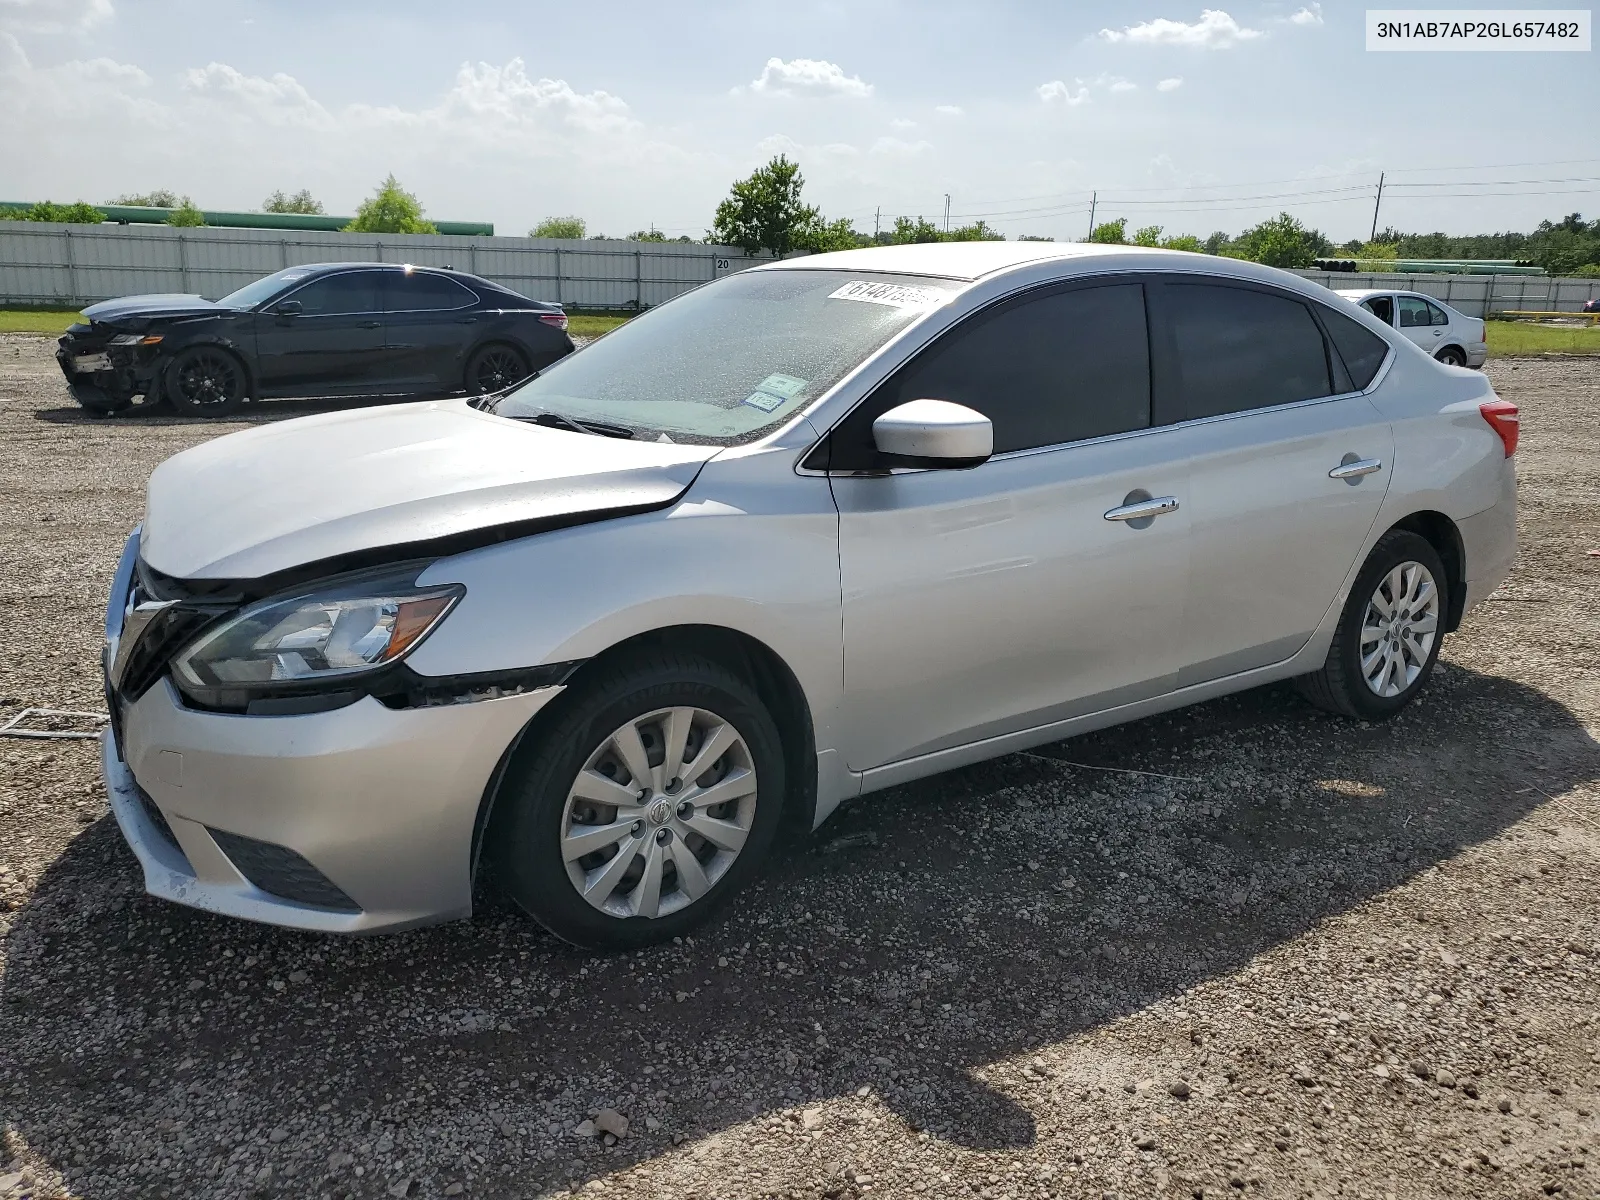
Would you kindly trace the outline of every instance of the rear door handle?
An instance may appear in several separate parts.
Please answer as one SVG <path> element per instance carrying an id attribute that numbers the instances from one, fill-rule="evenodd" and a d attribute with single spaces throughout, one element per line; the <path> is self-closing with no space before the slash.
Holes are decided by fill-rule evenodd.
<path id="1" fill-rule="evenodd" d="M 1150 499 L 1122 505 L 1103 513 L 1104 519 L 1111 521 L 1133 521 L 1160 516 L 1179 510 L 1179 503 L 1176 497 L 1169 496 Z"/>
<path id="2" fill-rule="evenodd" d="M 456 319 L 456 323 L 465 324 L 472 324 L 477 322 L 478 318 L 476 316 L 460 317 Z"/>
<path id="3" fill-rule="evenodd" d="M 369 321 L 361 323 L 360 328 L 365 329 L 374 329 L 381 328 L 382 323 L 379 321 Z"/>
<path id="4" fill-rule="evenodd" d="M 1380 459 L 1362 459 L 1343 463 L 1337 467 L 1329 470 L 1329 478 L 1343 480 L 1357 478 L 1377 472 L 1383 467 Z"/>

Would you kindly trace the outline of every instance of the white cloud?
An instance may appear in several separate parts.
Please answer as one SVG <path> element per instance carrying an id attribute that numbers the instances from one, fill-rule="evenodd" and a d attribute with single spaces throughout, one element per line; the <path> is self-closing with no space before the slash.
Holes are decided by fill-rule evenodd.
<path id="1" fill-rule="evenodd" d="M 1126 79 L 1116 79 L 1109 84 L 1109 90 L 1115 93 L 1132 91 L 1137 90 L 1138 85 Z"/>
<path id="2" fill-rule="evenodd" d="M 964 115 L 964 110 L 961 106 L 950 104 L 936 105 L 934 110 L 937 114 L 945 116 L 960 116 Z"/>
<path id="3" fill-rule="evenodd" d="M 1172 77 L 1161 79 L 1156 85 L 1157 91 L 1163 93 L 1175 91 L 1181 87 L 1184 81 L 1182 77 Z"/>
<path id="4" fill-rule="evenodd" d="M 1324 24 L 1321 4 L 1314 1 L 1309 6 L 1300 8 L 1288 18 L 1290 23 L 1301 26 L 1320 26 Z"/>
<path id="5" fill-rule="evenodd" d="M 869 153 L 876 155 L 886 155 L 902 157 L 912 157 L 932 148 L 932 143 L 925 140 L 910 142 L 886 136 L 877 139 L 871 147 Z"/>
<path id="6" fill-rule="evenodd" d="M 1089 88 L 1080 80 L 1075 81 L 1079 85 L 1075 90 L 1060 80 L 1054 80 L 1041 85 L 1035 90 L 1042 102 L 1049 103 L 1061 102 L 1070 107 L 1086 103 L 1089 98 Z"/>
<path id="7" fill-rule="evenodd" d="M 276 124 L 291 123 L 327 127 L 332 124 L 332 116 L 291 76 L 280 72 L 268 78 L 245 75 L 228 64 L 212 62 L 205 67 L 191 69 L 185 73 L 184 88 L 199 97 L 220 102 Z"/>
<path id="8" fill-rule="evenodd" d="M 900 129 L 908 129 L 915 128 L 918 123 L 913 120 L 902 118 L 894 118 L 889 123 L 891 128 Z"/>
<path id="9" fill-rule="evenodd" d="M 1189 23 L 1160 18 L 1117 30 L 1101 29 L 1100 36 L 1109 42 L 1147 45 L 1177 45 L 1216 50 L 1227 49 L 1238 43 L 1263 37 L 1262 31 L 1243 27 L 1225 11 L 1205 9 L 1197 22 Z"/>
<path id="10" fill-rule="evenodd" d="M 114 14 L 111 0 L 0 0 L 0 29 L 22 32 L 54 34 L 67 33 L 82 33 L 112 18 Z"/>
<path id="11" fill-rule="evenodd" d="M 857 76 L 847 76 L 840 66 L 826 61 L 800 58 L 788 61 L 773 57 L 767 61 L 760 76 L 748 86 L 754 92 L 787 96 L 802 95 L 864 98 L 872 96 L 874 87 Z"/>

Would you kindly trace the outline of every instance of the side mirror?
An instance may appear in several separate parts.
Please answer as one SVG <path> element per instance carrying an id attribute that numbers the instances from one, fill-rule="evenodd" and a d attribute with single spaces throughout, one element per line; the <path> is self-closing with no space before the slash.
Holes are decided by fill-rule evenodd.
<path id="1" fill-rule="evenodd" d="M 993 430 L 991 421 L 981 413 L 962 405 L 940 399 L 918 399 L 900 405 L 877 417 L 872 426 L 875 446 L 890 466 L 938 469 L 959 469 L 977 467 L 993 455 Z"/>
<path id="2" fill-rule="evenodd" d="M 300 301 L 291 299 L 282 302 L 274 307 L 274 314 L 279 317 L 290 317 L 298 315 L 302 312 L 302 305 Z"/>

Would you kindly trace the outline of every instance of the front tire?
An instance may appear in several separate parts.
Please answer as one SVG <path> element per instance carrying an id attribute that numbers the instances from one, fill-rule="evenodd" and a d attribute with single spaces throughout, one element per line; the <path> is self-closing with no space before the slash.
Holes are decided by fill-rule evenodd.
<path id="1" fill-rule="evenodd" d="M 603 670 L 562 697 L 562 712 L 515 753 L 497 797 L 488 845 L 499 884 L 518 906 L 562 940 L 591 949 L 625 949 L 671 940 L 704 922 L 759 871 L 779 828 L 785 792 L 784 761 L 777 728 L 753 687 L 726 668 L 698 657 L 658 650 Z"/>
<path id="2" fill-rule="evenodd" d="M 182 415 L 211 418 L 232 415 L 243 405 L 247 397 L 247 376 L 243 363 L 229 351 L 215 346 L 191 346 L 176 355 L 164 373 L 162 391 L 174 409 Z"/>
<path id="3" fill-rule="evenodd" d="M 1389 718 L 1409 704 L 1425 685 L 1436 663 L 1450 602 L 1448 578 L 1436 549 L 1419 534 L 1393 529 L 1379 539 L 1353 585 L 1322 670 L 1295 680 L 1301 695 L 1319 708 L 1369 722 Z"/>

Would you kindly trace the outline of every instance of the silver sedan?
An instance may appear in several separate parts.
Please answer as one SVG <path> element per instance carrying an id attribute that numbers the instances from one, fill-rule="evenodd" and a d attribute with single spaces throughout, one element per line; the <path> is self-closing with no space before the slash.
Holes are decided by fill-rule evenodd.
<path id="1" fill-rule="evenodd" d="M 167 460 L 151 477 L 144 525 L 129 538 L 107 612 L 106 672 L 113 722 L 103 761 L 116 815 L 155 895 L 223 914 L 324 932 L 395 929 L 468 915 L 480 863 L 526 912 L 561 937 L 586 946 L 633 946 L 681 935 L 749 883 L 776 839 L 823 822 L 841 801 L 958 766 L 1282 679 L 1313 704 L 1367 722 L 1393 716 L 1425 687 L 1445 635 L 1507 575 L 1514 550 L 1517 413 L 1482 377 L 1442 366 L 1372 314 L 1296 277 L 1248 263 L 1125 246 L 978 243 L 879 248 L 787 261 L 731 275 L 658 307 L 505 395 L 318 415 L 226 436 Z"/>

